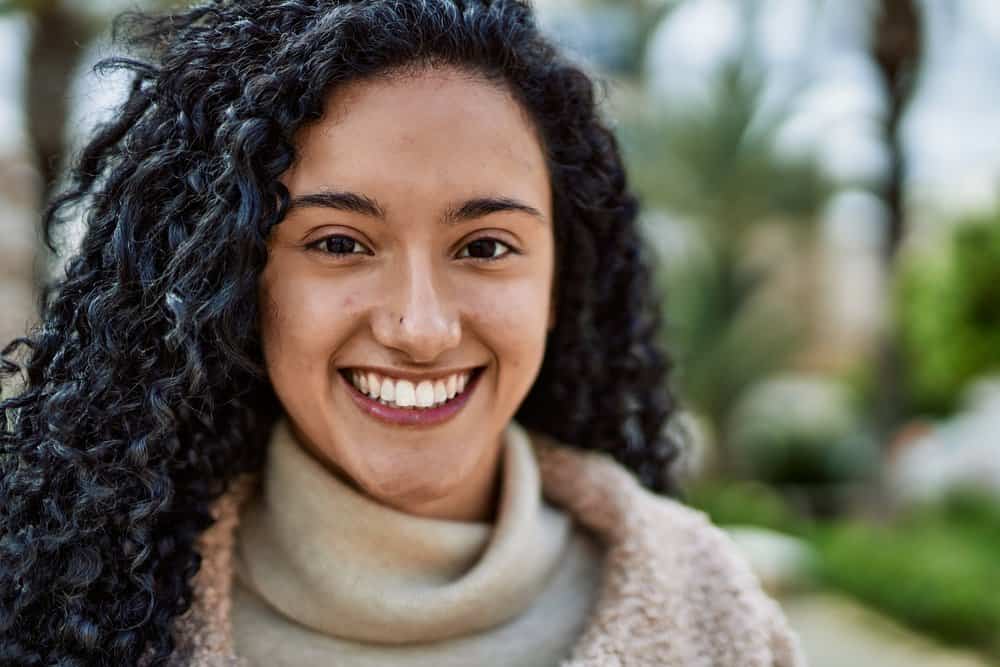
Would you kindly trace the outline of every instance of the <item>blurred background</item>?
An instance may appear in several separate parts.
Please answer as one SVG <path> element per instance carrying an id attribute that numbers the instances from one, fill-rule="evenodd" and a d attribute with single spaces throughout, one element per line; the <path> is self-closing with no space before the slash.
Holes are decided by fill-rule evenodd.
<path id="1" fill-rule="evenodd" d="M 678 363 L 676 383 L 686 408 L 672 426 L 687 443 L 681 469 L 688 500 L 729 530 L 798 630 L 812 665 L 955 666 L 1000 664 L 1000 200 L 1000 1 L 988 0 L 535 0 L 543 28 L 604 82 L 601 101 L 622 142 L 632 180 L 644 203 L 643 225 L 667 299 L 665 341 Z M 0 0 L 0 340 L 8 341 L 31 325 L 37 286 L 58 264 L 41 244 L 38 213 L 83 135 L 122 97 L 124 80 L 91 74 L 92 63 L 108 53 L 109 18 L 122 9 L 157 7 L 155 1 Z"/>

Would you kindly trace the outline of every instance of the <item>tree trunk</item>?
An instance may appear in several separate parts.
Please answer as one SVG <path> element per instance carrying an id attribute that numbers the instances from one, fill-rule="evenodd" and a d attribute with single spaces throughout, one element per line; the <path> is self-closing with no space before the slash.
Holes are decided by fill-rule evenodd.
<path id="1" fill-rule="evenodd" d="M 896 257 L 906 231 L 904 194 L 905 156 L 899 131 L 902 118 L 912 94 L 922 47 L 920 21 L 917 8 L 912 0 L 881 0 L 881 11 L 876 27 L 874 49 L 874 57 L 883 77 L 889 100 L 884 130 L 890 153 L 889 171 L 883 194 L 889 215 L 883 251 L 886 275 L 893 276 Z M 895 326 L 890 324 L 880 347 L 878 366 L 880 392 L 878 398 L 878 429 L 887 444 L 898 425 L 903 413 L 903 367 Z"/>
<path id="2" fill-rule="evenodd" d="M 41 199 L 43 204 L 47 201 L 57 183 L 59 173 L 66 156 L 65 134 L 69 105 L 69 89 L 85 48 L 91 37 L 93 29 L 89 22 L 63 7 L 59 2 L 40 3 L 33 15 L 33 27 L 28 47 L 25 83 L 25 96 L 28 136 L 41 178 Z"/>
<path id="3" fill-rule="evenodd" d="M 28 148 L 39 174 L 36 222 L 59 184 L 61 171 L 67 161 L 66 138 L 70 88 L 86 47 L 95 33 L 95 26 L 57 0 L 44 0 L 30 4 L 31 32 L 27 48 L 24 81 L 24 99 Z M 52 258 L 41 241 L 42 235 L 38 232 L 32 271 L 35 291 L 50 279 Z"/>

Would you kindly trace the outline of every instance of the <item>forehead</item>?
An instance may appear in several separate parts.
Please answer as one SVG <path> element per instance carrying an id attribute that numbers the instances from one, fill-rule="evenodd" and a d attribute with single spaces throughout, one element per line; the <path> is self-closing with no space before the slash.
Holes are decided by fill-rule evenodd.
<path id="1" fill-rule="evenodd" d="M 323 118 L 302 130 L 295 139 L 299 158 L 282 179 L 293 195 L 330 188 L 358 190 L 393 201 L 398 208 L 400 196 L 455 197 L 465 195 L 497 194 L 527 198 L 544 209 L 548 207 L 549 180 L 543 150 L 533 126 L 520 105 L 505 88 L 468 73 L 449 68 L 426 69 L 374 80 L 354 82 L 333 90 L 326 100 Z"/>

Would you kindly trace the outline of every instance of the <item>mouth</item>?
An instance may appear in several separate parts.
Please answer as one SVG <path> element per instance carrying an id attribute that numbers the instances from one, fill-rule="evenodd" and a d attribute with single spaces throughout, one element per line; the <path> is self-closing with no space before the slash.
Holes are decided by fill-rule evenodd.
<path id="1" fill-rule="evenodd" d="M 486 367 L 482 366 L 465 372 L 435 379 L 416 382 L 391 378 L 358 369 L 342 368 L 338 370 L 350 396 L 363 413 L 382 422 L 397 426 L 428 426 L 442 423 L 456 416 L 467 403 Z"/>

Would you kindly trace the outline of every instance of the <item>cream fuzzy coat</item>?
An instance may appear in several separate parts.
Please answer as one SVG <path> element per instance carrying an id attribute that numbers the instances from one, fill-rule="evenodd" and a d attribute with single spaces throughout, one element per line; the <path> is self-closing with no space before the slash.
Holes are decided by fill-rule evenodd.
<path id="1" fill-rule="evenodd" d="M 631 474 L 606 455 L 575 450 L 550 441 L 535 442 L 544 495 L 603 541 L 607 550 L 599 598 L 585 630 L 563 667 L 800 667 L 806 664 L 796 639 L 777 604 L 766 595 L 729 538 L 701 513 L 642 489 Z M 242 479 L 215 507 L 217 521 L 202 537 L 203 565 L 197 577 L 192 608 L 176 624 L 177 649 L 171 664 L 180 667 L 237 667 L 245 663 L 234 653 L 230 621 L 233 537 L 240 507 L 253 487 L 254 479 Z"/>

